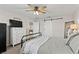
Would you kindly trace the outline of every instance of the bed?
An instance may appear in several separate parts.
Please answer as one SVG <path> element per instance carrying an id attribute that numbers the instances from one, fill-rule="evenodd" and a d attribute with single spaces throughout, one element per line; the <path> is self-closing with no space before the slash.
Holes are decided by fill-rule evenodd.
<path id="1" fill-rule="evenodd" d="M 40 36 L 31 40 L 29 40 L 24 43 L 23 44 L 22 48 L 21 49 L 21 53 L 26 54 L 37 54 L 39 47 L 46 42 L 49 38 L 48 36 L 42 36 L 44 35 Z"/>
<path id="2" fill-rule="evenodd" d="M 33 40 L 27 41 L 23 45 L 22 49 L 21 49 L 21 53 L 24 53 L 24 54 L 71 54 L 74 53 L 71 51 L 70 48 L 66 45 L 66 40 L 63 38 L 62 37 L 53 37 L 54 36 L 50 37 L 46 35 L 43 35 L 33 39 Z M 78 38 L 79 38 L 79 36 L 77 36 L 75 38 L 73 38 L 74 40 L 72 40 L 72 42 L 70 43 L 70 45 L 73 49 L 76 52 L 78 48 L 79 49 L 78 47 L 79 46 L 79 44 L 78 44 Z M 77 47 L 77 49 L 74 49 L 74 46 L 76 48 Z M 75 40 L 76 38 L 77 40 Z M 77 42 L 77 44 L 75 44 Z M 75 41 L 74 40 L 75 40 Z M 75 42 L 75 43 L 74 42 Z"/>

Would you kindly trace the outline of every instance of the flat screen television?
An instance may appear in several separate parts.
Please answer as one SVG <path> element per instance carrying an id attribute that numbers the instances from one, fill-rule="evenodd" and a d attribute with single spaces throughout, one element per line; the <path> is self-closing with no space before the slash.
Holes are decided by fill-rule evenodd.
<path id="1" fill-rule="evenodd" d="M 22 27 L 22 21 L 19 21 L 10 19 L 9 23 L 10 21 L 10 27 Z"/>

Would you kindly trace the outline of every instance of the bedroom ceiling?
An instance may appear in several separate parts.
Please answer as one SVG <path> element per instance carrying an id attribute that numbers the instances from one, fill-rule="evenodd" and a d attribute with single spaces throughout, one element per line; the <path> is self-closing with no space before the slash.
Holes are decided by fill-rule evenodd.
<path id="1" fill-rule="evenodd" d="M 45 4 L 46 7 L 47 5 L 47 12 L 48 13 L 44 14 L 38 16 L 33 14 L 33 12 L 29 11 L 25 11 L 25 8 L 29 8 L 28 5 L 24 4 L 10 4 L 12 5 L 8 4 L 7 5 L 6 4 L 0 5 L 0 9 L 6 11 L 7 12 L 16 13 L 26 17 L 29 17 L 31 19 L 40 18 L 44 18 L 50 16 L 54 17 L 65 16 L 70 16 L 74 14 L 76 10 L 77 11 L 79 7 L 79 5 L 75 4 Z M 39 6 L 41 5 L 36 4 Z"/>

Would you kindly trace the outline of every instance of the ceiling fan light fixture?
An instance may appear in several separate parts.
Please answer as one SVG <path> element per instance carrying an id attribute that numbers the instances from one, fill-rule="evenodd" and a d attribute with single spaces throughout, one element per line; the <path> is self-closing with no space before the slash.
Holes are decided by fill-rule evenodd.
<path id="1" fill-rule="evenodd" d="M 30 9 L 29 11 L 33 11 L 34 15 L 38 15 L 45 14 L 47 10 L 45 9 L 48 7 L 44 6 L 40 6 L 36 5 L 38 6 L 33 6 L 30 4 L 27 5 L 31 8 Z M 28 12 L 28 9 L 27 10 Z"/>
<path id="2" fill-rule="evenodd" d="M 35 16 L 36 15 L 39 15 L 39 12 L 38 11 L 34 11 Z"/>

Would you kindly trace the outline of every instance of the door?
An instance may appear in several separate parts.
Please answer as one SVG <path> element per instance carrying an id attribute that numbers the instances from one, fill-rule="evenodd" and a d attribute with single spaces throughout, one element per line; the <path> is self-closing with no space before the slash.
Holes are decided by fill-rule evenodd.
<path id="1" fill-rule="evenodd" d="M 47 21 L 44 22 L 44 32 L 47 36 L 54 37 L 64 37 L 64 24 L 63 20 L 59 19 L 61 20 L 57 20 Z"/>
<path id="2" fill-rule="evenodd" d="M 56 37 L 64 37 L 64 23 L 62 19 L 58 19 L 60 20 L 53 20 L 52 23 L 52 28 L 53 36 Z"/>
<path id="3" fill-rule="evenodd" d="M 6 52 L 6 24 L 0 23 L 0 53 L 4 52 L 5 50 Z"/>
<path id="4" fill-rule="evenodd" d="M 45 35 L 50 36 L 51 38 L 52 34 L 52 22 L 50 21 L 45 21 L 44 24 L 44 31 Z"/>

